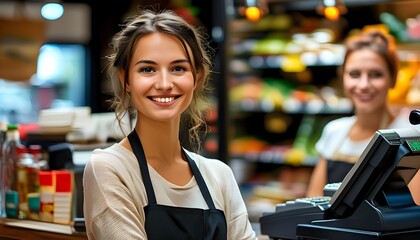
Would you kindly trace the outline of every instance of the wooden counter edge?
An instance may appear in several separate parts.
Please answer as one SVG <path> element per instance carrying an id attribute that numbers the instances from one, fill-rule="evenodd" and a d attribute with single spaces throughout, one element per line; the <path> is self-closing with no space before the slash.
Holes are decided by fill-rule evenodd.
<path id="1" fill-rule="evenodd" d="M 2 219 L 0 222 L 0 240 L 7 239 L 15 239 L 19 240 L 28 239 L 28 236 L 32 240 L 43 240 L 47 239 L 68 240 L 84 240 L 88 239 L 85 233 L 72 232 L 60 233 L 56 230 L 59 228 L 68 227 L 69 230 L 73 227 L 69 225 L 65 226 L 59 224 L 38 222 L 34 221 L 18 220 L 12 220 Z M 20 221 L 24 221 L 24 223 L 31 223 L 33 227 L 25 227 L 21 224 L 17 226 L 12 224 Z M 37 224 L 43 227 L 35 230 Z M 50 231 L 44 227 L 52 227 L 51 228 Z"/>

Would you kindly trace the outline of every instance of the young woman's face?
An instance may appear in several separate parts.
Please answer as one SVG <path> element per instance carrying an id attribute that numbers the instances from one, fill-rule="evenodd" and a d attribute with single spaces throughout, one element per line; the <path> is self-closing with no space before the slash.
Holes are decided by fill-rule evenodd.
<path id="1" fill-rule="evenodd" d="M 349 55 L 346 63 L 344 67 L 343 83 L 345 92 L 352 101 L 354 105 L 355 109 L 358 113 L 369 113 L 385 106 L 386 105 L 388 89 L 391 88 L 391 76 L 384 59 L 376 53 L 368 49 L 363 49 L 355 51 Z"/>
<path id="2" fill-rule="evenodd" d="M 153 33 L 143 37 L 137 42 L 133 56 L 130 63 L 129 82 L 127 86 L 127 91 L 131 94 L 131 98 L 138 111 L 139 118 L 149 118 L 155 121 L 167 121 L 181 116 L 181 113 L 185 111 L 191 102 L 195 86 L 192 68 L 182 45 L 176 37 L 162 33 Z M 120 71 L 120 80 L 124 75 Z"/>

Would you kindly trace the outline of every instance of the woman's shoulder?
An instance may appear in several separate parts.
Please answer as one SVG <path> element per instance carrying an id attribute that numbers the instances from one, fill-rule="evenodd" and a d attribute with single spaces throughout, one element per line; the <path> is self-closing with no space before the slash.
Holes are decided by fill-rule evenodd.
<path id="1" fill-rule="evenodd" d="M 342 131 L 347 128 L 350 128 L 354 123 L 356 119 L 355 116 L 345 116 L 347 117 L 342 117 L 332 120 L 325 125 L 324 130 L 327 132 L 334 132 L 338 130 Z"/>
<path id="2" fill-rule="evenodd" d="M 105 148 L 97 148 L 93 150 L 92 154 L 92 158 L 105 157 L 107 157 L 114 156 L 114 157 L 127 155 L 130 151 L 119 144 L 117 143 L 115 143 L 110 146 Z"/>
<path id="3" fill-rule="evenodd" d="M 92 154 L 90 159 L 85 166 L 84 171 L 84 175 L 95 176 L 97 182 L 104 182 L 111 181 L 111 179 L 125 179 L 122 181 L 127 182 L 131 182 L 135 175 L 139 175 L 138 164 L 136 159 L 133 153 L 129 150 L 119 144 L 115 144 L 109 147 L 101 149 L 95 149 Z"/>
<path id="4" fill-rule="evenodd" d="M 198 168 L 199 168 L 201 172 L 202 170 L 207 171 L 213 171 L 218 172 L 223 171 L 231 171 L 230 167 L 224 162 L 220 160 L 219 159 L 206 157 L 200 154 L 186 150 L 185 150 L 188 155 L 197 163 Z"/>
<path id="5" fill-rule="evenodd" d="M 99 166 L 101 165 L 116 166 L 123 166 L 128 164 L 133 161 L 129 160 L 132 159 L 132 155 L 134 156 L 131 151 L 130 151 L 124 147 L 117 143 L 114 144 L 106 148 L 98 148 L 93 151 L 90 160 L 87 164 Z"/>
<path id="6" fill-rule="evenodd" d="M 345 117 L 341 117 L 333 120 L 327 123 L 323 129 L 322 133 L 316 144 L 316 148 L 318 152 L 326 157 L 330 157 L 332 153 L 342 141 L 346 137 L 349 130 L 355 121 L 355 116 L 347 116 Z"/>

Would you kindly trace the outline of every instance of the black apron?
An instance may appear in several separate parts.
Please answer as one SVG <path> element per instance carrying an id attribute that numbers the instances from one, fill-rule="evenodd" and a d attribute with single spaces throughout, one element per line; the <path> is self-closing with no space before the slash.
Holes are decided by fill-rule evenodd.
<path id="1" fill-rule="evenodd" d="M 338 183 L 342 182 L 348 173 L 354 165 L 358 160 L 360 156 L 354 155 L 343 154 L 339 152 L 340 148 L 344 145 L 346 138 L 345 138 L 340 141 L 341 142 L 335 150 L 333 154 L 331 159 L 327 159 L 327 183 Z"/>
<path id="2" fill-rule="evenodd" d="M 343 144 L 345 140 L 346 139 L 342 139 L 341 144 L 338 145 L 338 147 L 333 154 L 332 158 L 330 159 L 326 159 L 327 161 L 327 183 L 339 183 L 343 181 L 345 177 L 357 161 L 358 157 L 354 155 L 348 155 L 340 153 L 339 154 L 339 149 Z"/>
<path id="3" fill-rule="evenodd" d="M 356 162 L 359 160 L 360 156 L 350 155 L 343 154 L 339 153 L 339 149 L 344 143 L 348 137 L 348 136 L 340 140 L 340 143 L 334 153 L 331 159 L 327 159 L 327 183 L 338 183 L 343 181 L 346 176 L 350 171 Z M 383 129 L 390 128 L 391 121 L 393 121 L 388 114 L 384 113 L 384 115 L 381 119 L 380 125 L 379 129 Z"/>
<path id="4" fill-rule="evenodd" d="M 339 183 L 343 181 L 345 177 L 354 165 L 354 164 L 348 162 L 338 161 L 340 160 L 327 159 L 327 183 Z"/>
<path id="5" fill-rule="evenodd" d="M 144 207 L 145 217 L 145 228 L 148 239 L 153 240 L 180 239 L 178 240 L 222 240 L 227 239 L 227 226 L 225 216 L 222 210 L 216 209 L 204 180 L 196 164 L 184 151 L 183 153 L 187 159 L 200 190 L 209 208 L 210 209 L 203 209 L 179 207 L 161 205 L 157 204 L 156 199 L 150 177 L 147 163 L 140 140 L 135 130 L 133 130 L 128 137 L 134 153 L 138 161 L 148 200 L 148 205 Z"/>

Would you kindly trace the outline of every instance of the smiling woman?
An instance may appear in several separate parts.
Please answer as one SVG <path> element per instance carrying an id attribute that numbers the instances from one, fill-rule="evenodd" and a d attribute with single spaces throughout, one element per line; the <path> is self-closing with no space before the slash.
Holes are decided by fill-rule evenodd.
<path id="1" fill-rule="evenodd" d="M 96 149 L 86 165 L 83 178 L 84 200 L 84 214 L 89 239 L 256 239 L 256 235 L 251 226 L 245 205 L 232 171 L 225 163 L 216 159 L 208 159 L 182 147 L 179 140 L 181 119 L 184 114 L 191 118 L 190 137 L 198 150 L 201 137 L 200 130 L 206 127 L 202 116 L 206 108 L 206 90 L 212 67 L 207 43 L 200 32 L 180 17 L 169 11 L 156 12 L 144 10 L 138 15 L 128 18 L 123 29 L 115 35 L 112 42 L 113 53 L 108 56 L 110 77 L 114 87 L 114 98 L 113 105 L 117 119 L 120 123 L 127 114 L 135 121 L 135 125 L 127 136 L 119 142 L 105 149 Z"/>
<path id="2" fill-rule="evenodd" d="M 131 95 L 131 99 L 137 111 L 137 121 L 144 123 L 146 121 L 153 121 L 155 125 L 158 121 L 175 121 L 174 124 L 179 125 L 179 120 L 181 115 L 188 107 L 191 103 L 195 85 L 193 69 L 186 51 L 177 37 L 169 34 L 156 32 L 147 35 L 143 37 L 137 42 L 129 70 L 127 82 L 125 79 L 125 70 L 119 69 L 119 76 L 121 83 Z"/>
<path id="3" fill-rule="evenodd" d="M 342 181 L 346 175 L 357 161 L 377 130 L 389 128 L 393 129 L 414 127 L 410 124 L 408 112 L 402 111 L 400 115 L 394 115 L 389 108 L 387 100 L 388 92 L 395 84 L 399 67 L 393 39 L 385 33 L 374 30 L 365 32 L 349 38 L 346 43 L 346 52 L 342 68 L 342 74 L 344 91 L 349 99 L 353 102 L 355 114 L 354 116 L 340 118 L 332 121 L 326 125 L 319 140 L 316 145 L 320 158 L 313 172 L 307 192 L 307 197 L 323 196 L 323 188 L 328 183 L 337 183 Z M 414 198 L 419 205 L 420 195 L 415 193 Z"/>

